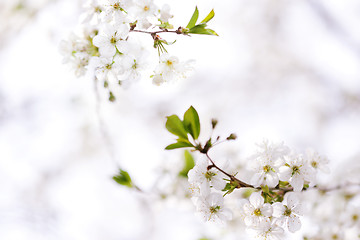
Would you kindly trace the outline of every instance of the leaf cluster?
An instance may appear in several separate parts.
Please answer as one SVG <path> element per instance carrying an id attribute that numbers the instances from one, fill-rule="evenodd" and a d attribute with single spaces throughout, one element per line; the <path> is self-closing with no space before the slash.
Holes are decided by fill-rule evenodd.
<path id="1" fill-rule="evenodd" d="M 186 33 L 194 34 L 198 34 L 213 35 L 218 36 L 218 35 L 214 30 L 207 28 L 207 24 L 215 15 L 213 8 L 211 11 L 201 22 L 197 24 L 199 13 L 197 6 L 189 22 L 186 27 Z"/>
<path id="2" fill-rule="evenodd" d="M 172 115 L 168 117 L 165 125 L 168 131 L 178 137 L 177 142 L 169 145 L 164 149 L 169 150 L 180 148 L 189 147 L 195 147 L 193 143 L 190 142 L 189 135 L 192 137 L 193 141 L 197 140 L 200 134 L 200 122 L 199 117 L 197 112 L 192 105 L 185 113 L 182 120 L 176 115 Z"/>

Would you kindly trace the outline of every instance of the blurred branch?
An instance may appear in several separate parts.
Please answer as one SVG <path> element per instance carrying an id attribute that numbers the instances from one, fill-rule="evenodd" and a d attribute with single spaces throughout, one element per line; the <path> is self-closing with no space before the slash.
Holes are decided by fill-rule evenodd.
<path id="1" fill-rule="evenodd" d="M 323 21 L 329 30 L 335 34 L 341 41 L 355 52 L 358 56 L 360 59 L 360 45 L 348 32 L 342 25 L 330 12 L 321 2 L 322 1 L 314 0 L 307 0 L 308 3 L 311 8 Z"/>

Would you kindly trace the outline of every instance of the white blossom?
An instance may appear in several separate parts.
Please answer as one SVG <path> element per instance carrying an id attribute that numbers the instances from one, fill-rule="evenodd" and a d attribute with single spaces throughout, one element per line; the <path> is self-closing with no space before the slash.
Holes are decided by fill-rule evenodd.
<path id="1" fill-rule="evenodd" d="M 249 201 L 244 204 L 243 205 L 243 209 L 245 216 L 244 221 L 246 225 L 250 227 L 254 227 L 258 226 L 261 222 L 266 221 L 270 221 L 269 217 L 273 216 L 272 215 L 273 210 L 271 204 L 267 203 L 264 203 L 264 199 L 261 194 L 261 192 L 253 192 L 250 196 Z"/>
<path id="2" fill-rule="evenodd" d="M 160 56 L 160 62 L 158 66 L 156 67 L 155 71 L 155 75 L 160 75 L 162 79 L 160 80 L 162 81 L 156 81 L 155 85 L 161 82 L 170 82 L 176 78 L 185 78 L 188 71 L 192 70 L 192 67 L 193 61 L 181 62 L 179 60 L 176 56 L 170 56 L 169 54 L 165 53 Z"/>
<path id="3" fill-rule="evenodd" d="M 306 152 L 305 158 L 308 163 L 311 167 L 317 171 L 318 170 L 319 170 L 325 173 L 330 173 L 330 169 L 328 165 L 329 161 L 325 156 L 320 156 L 317 152 L 312 149 L 307 149 Z"/>
<path id="4" fill-rule="evenodd" d="M 168 22 L 171 17 L 172 19 L 173 15 L 170 14 L 170 6 L 168 4 L 164 4 L 160 11 L 160 15 L 161 14 L 159 19 L 163 22 Z"/>
<path id="5" fill-rule="evenodd" d="M 301 222 L 299 216 L 300 214 L 300 217 L 303 213 L 302 205 L 300 203 L 299 195 L 293 192 L 289 192 L 285 194 L 283 203 L 277 202 L 272 205 L 273 209 L 273 216 L 277 218 L 280 223 L 284 223 L 286 222 L 288 230 L 291 232 L 295 232 L 299 230 L 301 227 Z"/>
<path id="6" fill-rule="evenodd" d="M 210 221 L 223 223 L 232 219 L 232 212 L 228 209 L 224 207 L 224 198 L 221 194 L 217 193 L 212 193 L 204 197 L 200 197 L 197 202 L 197 209 L 198 213 L 204 221 Z"/>
<path id="7" fill-rule="evenodd" d="M 134 3 L 134 15 L 138 20 L 141 19 L 147 19 L 147 18 L 155 16 L 156 12 L 158 11 L 158 7 L 153 3 L 153 0 L 136 0 Z"/>
<path id="8" fill-rule="evenodd" d="M 273 188 L 277 186 L 279 182 L 278 171 L 279 171 L 279 167 L 283 165 L 284 161 L 284 156 L 289 153 L 289 148 L 283 145 L 283 143 L 277 144 L 270 144 L 266 139 L 262 144 L 258 144 L 259 149 L 258 149 L 257 153 L 252 156 L 249 160 L 249 165 L 251 169 L 255 172 L 251 180 L 251 184 L 256 187 L 262 185 L 266 185 L 271 188 Z"/>
<path id="9" fill-rule="evenodd" d="M 118 49 L 119 53 L 123 53 L 127 52 L 128 43 L 125 40 L 129 32 L 129 29 L 127 25 L 123 24 L 116 28 L 114 26 L 110 25 L 104 25 L 101 32 L 93 38 L 93 44 L 99 48 L 99 51 L 102 57 L 113 57 Z"/>
<path id="10" fill-rule="evenodd" d="M 281 227 L 277 225 L 276 221 L 263 221 L 253 229 L 253 230 L 258 238 L 261 238 L 267 240 L 281 240 L 283 237 L 284 231 Z"/>
<path id="11" fill-rule="evenodd" d="M 98 65 L 96 69 L 95 70 L 95 74 L 97 78 L 101 81 L 107 81 L 109 80 L 113 82 L 118 80 L 118 76 L 123 72 L 122 67 L 117 57 L 113 60 L 114 59 L 103 58 L 99 58 L 97 64 Z"/>
<path id="12" fill-rule="evenodd" d="M 146 66 L 146 57 L 142 55 L 139 55 L 135 56 L 131 54 L 128 54 L 121 57 L 121 63 L 123 70 L 123 74 L 121 77 L 121 81 L 123 86 L 126 87 L 130 84 L 137 81 L 141 78 L 141 74 L 142 70 L 144 70 Z"/>
<path id="13" fill-rule="evenodd" d="M 210 187 L 214 187 L 215 189 L 220 190 L 224 189 L 224 188 L 226 184 L 225 180 L 223 180 L 224 176 L 222 173 L 217 170 L 212 168 L 213 169 L 208 170 L 209 162 L 205 159 L 199 159 L 193 169 L 191 169 L 188 173 L 188 180 L 190 184 L 198 185 L 200 188 L 200 193 L 203 195 L 207 195 L 210 191 Z"/>
<path id="14" fill-rule="evenodd" d="M 101 14 L 102 19 L 106 22 L 111 22 L 119 24 L 125 23 L 129 21 L 125 12 L 132 4 L 132 1 L 128 0 L 105 0 L 104 9 Z"/>
<path id="15" fill-rule="evenodd" d="M 72 63 L 71 65 L 75 73 L 75 76 L 78 77 L 85 75 L 89 61 L 89 57 L 88 54 L 79 52 L 74 54 L 74 58 L 72 59 Z"/>
<path id="16" fill-rule="evenodd" d="M 285 166 L 280 167 L 279 170 L 279 179 L 282 181 L 289 181 L 290 185 L 293 187 L 294 191 L 298 192 L 302 190 L 304 185 L 305 181 L 309 182 L 313 182 L 315 177 L 315 173 L 306 162 L 301 155 L 293 155 L 287 157 Z"/>
<path id="17" fill-rule="evenodd" d="M 82 17 L 83 18 L 82 22 L 85 23 L 91 22 L 94 18 L 97 23 L 99 21 L 98 16 L 99 18 L 100 13 L 104 10 L 102 5 L 100 4 L 98 0 L 88 0 L 84 5 L 84 10 L 85 10 Z"/>

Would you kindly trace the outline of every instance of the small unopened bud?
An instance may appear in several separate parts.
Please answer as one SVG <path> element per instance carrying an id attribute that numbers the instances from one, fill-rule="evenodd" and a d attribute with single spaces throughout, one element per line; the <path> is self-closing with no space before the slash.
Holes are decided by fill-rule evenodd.
<path id="1" fill-rule="evenodd" d="M 218 121 L 217 119 L 212 119 L 211 121 L 212 125 L 212 129 L 215 129 L 216 125 L 217 125 Z"/>
<path id="2" fill-rule="evenodd" d="M 238 137 L 236 135 L 232 133 L 233 134 L 229 134 L 231 135 L 225 139 L 229 140 L 234 140 Z"/>
<path id="3" fill-rule="evenodd" d="M 137 25 L 137 21 L 136 21 L 132 23 L 130 23 L 130 31 L 134 30 L 135 29 Z"/>

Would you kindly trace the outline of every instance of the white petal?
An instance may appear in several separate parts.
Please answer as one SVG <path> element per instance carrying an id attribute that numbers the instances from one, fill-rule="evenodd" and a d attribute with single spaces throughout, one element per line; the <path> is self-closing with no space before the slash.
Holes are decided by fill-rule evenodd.
<path id="1" fill-rule="evenodd" d="M 255 173 L 251 179 L 251 181 L 250 181 L 253 186 L 256 187 L 260 186 L 263 183 L 264 179 L 264 174 L 263 172 L 261 173 Z"/>
<path id="2" fill-rule="evenodd" d="M 289 182 L 293 188 L 295 192 L 300 192 L 303 188 L 304 183 L 304 179 L 299 175 L 297 174 L 295 175 L 291 178 Z"/>
<path id="3" fill-rule="evenodd" d="M 271 231 L 271 235 L 269 239 L 270 240 L 279 240 L 283 239 L 283 235 L 284 231 L 283 228 L 277 226 L 273 226 Z"/>
<path id="4" fill-rule="evenodd" d="M 261 210 L 261 214 L 267 217 L 268 217 L 272 216 L 273 212 L 273 208 L 272 207 L 269 203 L 265 203 L 261 209 L 259 210 Z"/>
<path id="5" fill-rule="evenodd" d="M 199 183 L 200 193 L 203 196 L 207 196 L 209 195 L 211 191 L 210 186 L 208 181 L 203 181 L 200 185 Z"/>
<path id="6" fill-rule="evenodd" d="M 189 171 L 188 174 L 188 179 L 189 183 L 196 183 L 196 175 L 197 175 L 194 168 L 195 168 L 195 167 Z"/>
<path id="7" fill-rule="evenodd" d="M 288 204 L 286 204 L 288 208 L 292 209 L 298 204 L 300 200 L 299 197 L 300 197 L 299 194 L 293 192 L 289 192 L 285 195 L 286 203 Z"/>
<path id="8" fill-rule="evenodd" d="M 279 180 L 278 176 L 274 171 L 273 173 L 272 171 L 267 174 L 266 175 L 266 186 L 267 184 L 269 188 L 273 188 L 277 186 L 279 182 Z"/>
<path id="9" fill-rule="evenodd" d="M 105 57 L 111 57 L 115 55 L 116 51 L 116 50 L 115 46 L 109 43 L 110 44 L 103 44 L 100 48 L 99 46 L 99 51 L 102 56 Z"/>
<path id="10" fill-rule="evenodd" d="M 273 216 L 278 218 L 282 216 L 283 216 L 283 215 L 285 211 L 285 207 L 282 203 L 278 202 L 277 202 L 273 204 L 272 203 L 273 211 Z"/>
<path id="11" fill-rule="evenodd" d="M 279 177 L 281 181 L 288 181 L 290 179 L 292 172 L 290 168 L 286 166 L 283 166 L 279 168 Z"/>
<path id="12" fill-rule="evenodd" d="M 233 214 L 232 211 L 226 208 L 223 209 L 219 211 L 221 212 L 218 213 L 218 217 L 222 220 L 224 221 L 228 221 L 232 219 Z"/>
<path id="13" fill-rule="evenodd" d="M 255 208 L 248 202 L 243 205 L 244 212 L 246 215 L 250 215 L 254 212 Z"/>
<path id="14" fill-rule="evenodd" d="M 252 193 L 249 199 L 250 203 L 256 208 L 260 208 L 264 203 L 264 199 L 261 195 L 261 192 L 256 192 Z"/>
<path id="15" fill-rule="evenodd" d="M 104 45 L 104 43 L 111 41 L 106 37 L 101 35 L 96 35 L 93 39 L 93 43 L 96 47 L 100 47 Z"/>
<path id="16" fill-rule="evenodd" d="M 222 206 L 224 201 L 224 196 L 223 198 L 222 194 L 216 193 L 211 193 L 207 198 L 207 200 L 211 206 L 220 206 L 220 207 Z"/>
<path id="17" fill-rule="evenodd" d="M 246 216 L 244 219 L 245 225 L 249 227 L 254 227 L 258 225 L 259 223 L 260 222 L 258 217 L 250 216 Z"/>
<path id="18" fill-rule="evenodd" d="M 298 215 L 303 215 L 305 211 L 303 204 L 300 203 L 296 205 L 292 210 L 292 212 L 296 213 Z"/>
<path id="19" fill-rule="evenodd" d="M 101 29 L 104 35 L 110 37 L 110 38 L 115 35 L 116 30 L 115 30 L 114 26 L 110 25 L 111 24 L 106 24 L 102 26 L 102 29 Z"/>
<path id="20" fill-rule="evenodd" d="M 301 223 L 300 218 L 294 215 L 291 215 L 288 219 L 287 226 L 288 224 L 288 230 L 293 233 L 297 231 L 301 228 Z"/>
<path id="21" fill-rule="evenodd" d="M 305 180 L 306 180 L 310 182 L 314 182 L 316 178 L 316 171 L 312 168 L 307 166 L 303 166 L 301 169 L 301 173 L 303 174 Z"/>
<path id="22" fill-rule="evenodd" d="M 217 174 L 216 176 L 213 176 L 211 180 L 211 184 L 215 189 L 219 190 L 223 190 L 225 188 L 226 184 L 225 180 L 222 179 L 224 178 L 220 175 L 218 175 L 219 174 L 220 174 L 222 173 L 217 173 Z"/>
<path id="23" fill-rule="evenodd" d="M 119 52 L 124 53 L 129 53 L 129 43 L 126 41 L 122 41 L 120 40 L 116 42 L 116 46 Z"/>

